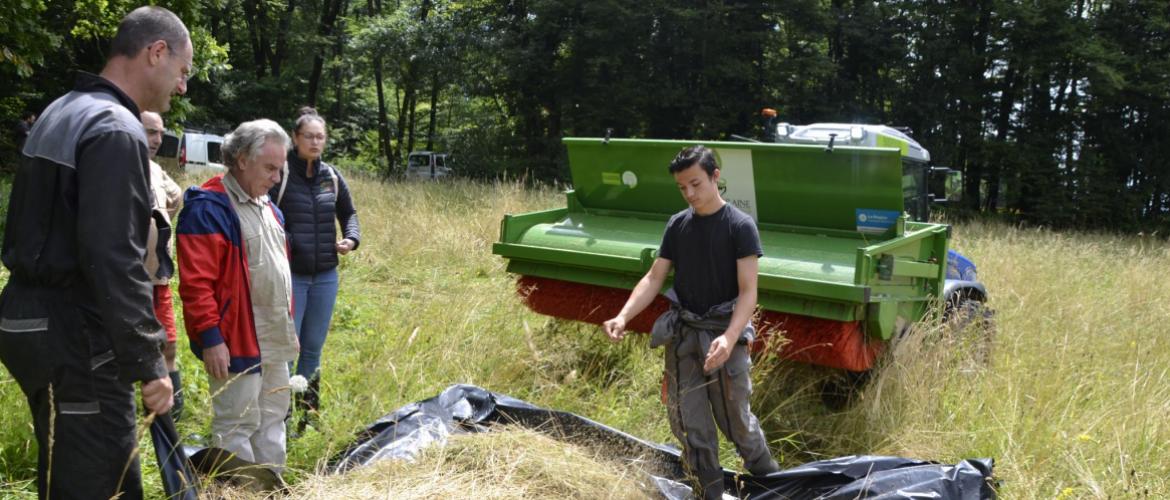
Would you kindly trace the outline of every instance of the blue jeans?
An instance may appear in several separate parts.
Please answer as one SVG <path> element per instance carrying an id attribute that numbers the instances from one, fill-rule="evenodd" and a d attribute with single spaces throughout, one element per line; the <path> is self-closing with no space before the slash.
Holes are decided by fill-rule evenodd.
<path id="1" fill-rule="evenodd" d="M 335 268 L 313 275 L 292 274 L 294 301 L 294 319 L 301 350 L 297 361 L 295 374 L 310 378 L 319 370 L 322 351 L 329 328 L 339 286 L 338 272 Z"/>

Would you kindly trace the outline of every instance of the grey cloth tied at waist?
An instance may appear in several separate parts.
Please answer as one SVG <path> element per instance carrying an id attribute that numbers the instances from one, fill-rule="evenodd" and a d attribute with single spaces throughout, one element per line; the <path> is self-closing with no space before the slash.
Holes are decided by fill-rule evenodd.
<path id="1" fill-rule="evenodd" d="M 711 339 L 724 333 L 729 326 L 737 299 L 730 300 L 711 307 L 705 314 L 698 315 L 683 307 L 680 302 L 674 289 L 670 288 L 664 295 L 671 303 L 671 307 L 656 320 L 651 331 L 650 347 L 654 348 L 668 344 L 679 336 L 699 333 L 705 331 L 709 333 L 705 338 L 703 349 L 705 353 Z M 755 330 L 750 321 L 745 327 L 737 343 L 745 345 L 750 343 L 754 338 Z"/>

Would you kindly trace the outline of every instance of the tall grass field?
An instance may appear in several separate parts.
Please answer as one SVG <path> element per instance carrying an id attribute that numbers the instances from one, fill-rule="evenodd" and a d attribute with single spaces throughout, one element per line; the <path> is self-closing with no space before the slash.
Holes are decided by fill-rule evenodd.
<path id="1" fill-rule="evenodd" d="M 765 356 L 755 361 L 753 405 L 782 466 L 850 454 L 889 454 L 948 462 L 975 457 L 994 457 L 1000 495 L 1005 498 L 1170 498 L 1170 347 L 1165 336 L 1170 324 L 1170 246 L 1161 238 L 1056 232 L 991 224 L 956 224 L 952 245 L 975 261 L 989 292 L 996 326 L 988 363 L 971 362 L 970 345 L 959 335 L 929 325 L 896 346 L 877 374 L 846 410 L 830 411 L 821 402 L 821 382 L 834 374 Z M 341 289 L 323 360 L 323 413 L 317 428 L 290 442 L 288 478 L 294 498 L 337 498 L 606 496 L 641 497 L 637 486 L 612 488 L 611 477 L 639 480 L 591 451 L 569 447 L 550 453 L 555 443 L 519 431 L 482 443 L 466 437 L 424 454 L 416 464 L 392 464 L 342 476 L 321 475 L 325 461 L 352 441 L 356 432 L 390 410 L 434 395 L 456 382 L 474 384 L 548 407 L 573 412 L 652 441 L 674 443 L 659 396 L 662 354 L 639 335 L 611 345 L 597 327 L 555 320 L 532 313 L 521 305 L 503 260 L 490 253 L 503 214 L 564 206 L 563 196 L 555 187 L 531 188 L 512 182 L 385 183 L 352 179 L 364 239 L 358 251 L 342 258 Z M 26 403 L 16 383 L 0 368 L 0 496 L 35 499 L 35 442 Z M 210 413 L 205 371 L 181 340 L 180 357 L 188 402 L 179 433 L 194 441 L 208 434 Z M 148 497 L 163 497 L 148 438 L 142 441 L 142 464 Z M 726 468 L 741 466 L 726 442 L 721 457 Z M 508 481 L 491 480 L 491 471 L 503 471 Z"/>

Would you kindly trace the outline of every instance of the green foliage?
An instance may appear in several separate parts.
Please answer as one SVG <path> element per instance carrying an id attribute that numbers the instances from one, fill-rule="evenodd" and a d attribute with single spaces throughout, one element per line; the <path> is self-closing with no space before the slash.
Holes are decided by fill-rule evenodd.
<path id="1" fill-rule="evenodd" d="M 176 0 L 164 4 L 188 22 L 196 49 L 196 74 L 186 97 L 176 100 L 168 124 L 224 132 L 242 121 L 264 116 L 290 125 L 298 107 L 312 103 L 330 123 L 329 160 L 393 177 L 411 151 L 427 148 L 452 153 L 463 175 L 481 178 L 520 174 L 547 181 L 567 181 L 562 137 L 603 135 L 708 140 L 759 135 L 758 109 L 773 106 L 788 123 L 867 122 L 907 126 L 938 163 L 964 171 L 964 212 L 998 213 L 1027 224 L 1143 230 L 1170 229 L 1170 147 L 1164 139 L 1170 131 L 1169 13 L 1161 0 L 1114 2 L 1071 0 L 952 2 L 828 0 L 685 2 L 674 0 L 386 1 Z M 38 110 L 70 87 L 69 68 L 97 70 L 120 16 L 137 5 L 120 0 L 85 0 L 58 6 L 51 0 L 0 0 L 0 75 L 13 83 L 0 89 L 0 121 L 11 123 L 23 110 Z M 0 141 L 0 163 L 15 155 L 11 142 Z"/>
<path id="2" fill-rule="evenodd" d="M 61 37 L 40 24 L 39 20 L 48 7 L 43 0 L 3 0 L 0 4 L 0 16 L 6 21 L 0 24 L 0 74 L 13 70 L 19 78 L 27 78 L 32 75 L 35 67 L 43 63 L 46 51 L 61 41 Z"/>
<path id="3" fill-rule="evenodd" d="M 191 78 L 196 80 L 209 81 L 224 74 L 232 69 L 229 59 L 230 47 L 226 44 L 221 44 L 205 27 L 197 26 L 190 29 L 193 48 L 195 54 L 194 69 Z"/>
<path id="4" fill-rule="evenodd" d="M 232 69 L 231 65 L 228 61 L 229 47 L 225 44 L 220 44 L 204 27 L 197 27 L 190 29 L 192 42 L 195 58 L 189 84 L 196 82 L 212 82 Z M 170 110 L 166 117 L 172 130 L 181 130 L 180 125 L 199 113 L 198 109 L 192 102 L 190 97 L 182 96 L 173 96 Z"/>
<path id="5" fill-rule="evenodd" d="M 138 7 L 138 4 L 120 0 L 78 0 L 73 3 L 74 12 L 72 16 L 75 21 L 74 25 L 69 34 L 76 39 L 83 41 L 96 41 L 112 39 L 117 30 L 118 25 L 122 17 L 131 10 Z"/>
<path id="6" fill-rule="evenodd" d="M 447 137 L 453 165 L 460 175 L 473 178 L 488 179 L 503 175 L 519 176 L 529 173 L 513 161 L 521 150 L 521 145 L 511 133 L 506 121 L 487 113 L 470 115 L 467 122 L 463 127 L 449 132 Z"/>

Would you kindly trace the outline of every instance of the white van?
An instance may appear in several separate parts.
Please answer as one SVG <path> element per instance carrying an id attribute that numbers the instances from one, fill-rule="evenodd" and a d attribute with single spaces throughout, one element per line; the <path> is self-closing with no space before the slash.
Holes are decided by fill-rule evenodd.
<path id="1" fill-rule="evenodd" d="M 179 167 L 186 172 L 205 170 L 219 172 L 226 170 L 222 160 L 221 147 L 224 140 L 223 136 L 198 132 L 188 131 L 183 135 L 179 152 Z"/>
<path id="2" fill-rule="evenodd" d="M 412 179 L 439 179 L 453 174 L 453 170 L 448 165 L 448 154 L 444 153 L 436 153 L 428 151 L 418 151 L 408 154 L 407 165 L 405 176 Z"/>
<path id="3" fill-rule="evenodd" d="M 156 156 L 154 160 L 166 170 L 172 174 L 180 171 L 179 160 L 180 136 L 166 129 L 163 135 L 163 139 Z"/>
<path id="4" fill-rule="evenodd" d="M 163 141 L 155 160 L 164 168 L 173 169 L 182 172 L 221 172 L 225 170 L 222 160 L 220 149 L 224 140 L 222 136 L 189 130 L 178 136 L 170 132 L 164 133 Z"/>

